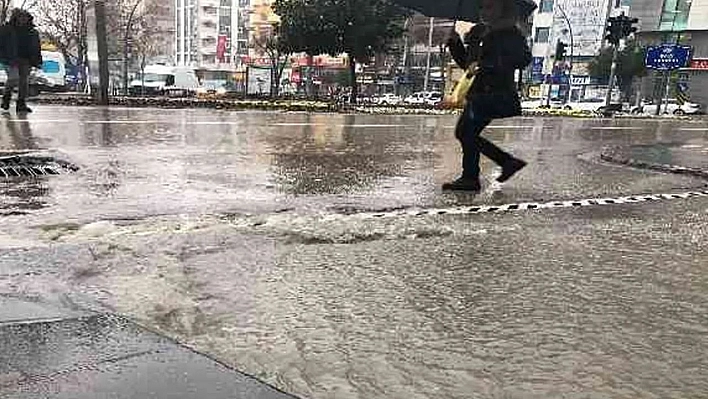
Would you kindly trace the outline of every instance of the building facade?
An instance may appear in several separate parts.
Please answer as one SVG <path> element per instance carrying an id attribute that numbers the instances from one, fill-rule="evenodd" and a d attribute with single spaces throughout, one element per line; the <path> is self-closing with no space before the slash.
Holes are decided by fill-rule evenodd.
<path id="1" fill-rule="evenodd" d="M 533 22 L 530 39 L 533 56 L 533 62 L 526 75 L 525 79 L 529 88 L 529 95 L 533 97 L 549 95 L 547 91 L 551 90 L 551 96 L 574 100 L 580 98 L 596 95 L 592 90 L 597 85 L 590 78 L 587 68 L 590 61 L 601 50 L 607 18 L 624 12 L 629 13 L 629 0 L 540 0 L 532 18 Z M 565 59 L 559 63 L 554 59 L 557 41 L 567 44 Z"/>
<path id="2" fill-rule="evenodd" d="M 174 0 L 175 11 L 174 18 L 175 31 L 174 44 L 174 64 L 181 66 L 189 66 L 200 68 L 234 70 L 243 64 L 248 55 L 250 16 L 250 0 Z"/>
<path id="3" fill-rule="evenodd" d="M 268 61 L 263 59 L 265 56 L 262 46 L 265 40 L 273 34 L 274 25 L 280 21 L 279 17 L 275 14 L 272 6 L 273 0 L 251 0 L 249 34 L 250 34 L 249 41 L 251 44 L 249 53 L 250 57 L 254 63 L 263 64 L 268 64 Z"/>
<path id="4" fill-rule="evenodd" d="M 666 87 L 669 87 L 669 96 L 674 98 L 676 85 L 681 82 L 687 86 L 691 101 L 696 102 L 705 107 L 708 103 L 708 0 L 633 0 L 631 11 L 632 15 L 639 18 L 640 30 L 636 36 L 642 45 L 646 46 L 670 43 L 690 46 L 692 58 L 688 66 L 668 75 L 660 72 L 649 71 L 647 78 L 642 79 L 641 92 L 642 97 L 657 100 L 666 95 Z"/>
<path id="5" fill-rule="evenodd" d="M 149 62 L 169 63 L 175 53 L 174 40 L 176 27 L 174 23 L 175 10 L 173 2 L 161 0 L 145 0 L 138 5 L 144 9 L 138 12 L 145 12 L 150 16 L 147 22 L 152 25 L 151 33 L 153 34 L 153 40 L 155 44 L 155 48 L 151 55 Z"/>

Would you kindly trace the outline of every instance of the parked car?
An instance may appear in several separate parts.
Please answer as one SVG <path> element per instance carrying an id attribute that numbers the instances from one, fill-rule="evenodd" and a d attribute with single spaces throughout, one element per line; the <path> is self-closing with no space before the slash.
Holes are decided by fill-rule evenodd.
<path id="1" fill-rule="evenodd" d="M 388 106 L 395 105 L 400 105 L 404 102 L 401 97 L 392 93 L 387 93 L 375 98 L 374 103 L 378 105 Z"/>
<path id="2" fill-rule="evenodd" d="M 669 99 L 668 104 L 661 102 L 659 110 L 661 114 L 686 115 L 692 115 L 701 114 L 704 112 L 700 104 L 688 102 L 684 102 L 684 104 L 679 104 L 678 100 L 674 99 Z M 644 101 L 637 107 L 632 108 L 631 113 L 636 114 L 641 114 L 656 115 L 657 105 L 650 101 Z"/>
<path id="3" fill-rule="evenodd" d="M 196 74 L 193 69 L 186 67 L 173 67 L 162 65 L 147 65 L 144 70 L 143 75 L 139 75 L 130 84 L 129 91 L 131 95 L 171 95 L 186 96 L 195 94 L 200 87 Z"/>
<path id="4" fill-rule="evenodd" d="M 554 98 L 550 100 L 550 106 L 548 106 L 548 99 L 545 97 L 530 97 L 525 100 L 521 101 L 521 108 L 529 110 L 533 109 L 556 108 L 562 108 L 563 103 L 560 99 Z"/>
<path id="5" fill-rule="evenodd" d="M 563 106 L 563 109 L 568 110 L 578 111 L 593 112 L 601 112 L 604 108 L 605 100 L 601 98 L 590 98 L 586 99 L 581 99 L 576 101 L 572 101 L 567 103 Z"/>
<path id="6" fill-rule="evenodd" d="M 429 92 L 425 99 L 425 104 L 429 106 L 437 106 L 441 104 L 443 100 L 443 95 L 441 92 L 433 91 L 434 92 Z"/>
<path id="7" fill-rule="evenodd" d="M 545 105 L 545 99 L 544 99 L 540 97 L 533 97 L 525 99 L 521 103 L 522 110 L 523 109 L 527 109 L 527 110 L 540 108 L 543 105 Z"/>
<path id="8" fill-rule="evenodd" d="M 429 93 L 422 91 L 421 92 L 417 92 L 412 94 L 408 96 L 403 100 L 405 104 L 410 105 L 421 105 L 425 104 L 426 97 Z"/>

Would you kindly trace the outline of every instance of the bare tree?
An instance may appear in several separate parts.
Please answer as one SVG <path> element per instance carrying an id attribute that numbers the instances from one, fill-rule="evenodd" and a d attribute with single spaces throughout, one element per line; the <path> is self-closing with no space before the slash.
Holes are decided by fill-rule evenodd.
<path id="1" fill-rule="evenodd" d="M 127 93 L 129 82 L 129 71 L 130 65 L 140 64 L 141 71 L 148 57 L 156 56 L 158 48 L 156 44 L 165 36 L 159 30 L 156 20 L 160 11 L 158 2 L 141 0 L 113 0 L 108 6 L 107 12 L 109 16 L 108 32 L 109 42 L 109 51 L 111 58 L 120 58 L 122 69 L 122 83 L 125 95 Z"/>
<path id="2" fill-rule="evenodd" d="M 83 70 L 87 57 L 87 34 L 88 30 L 86 16 L 86 11 L 89 0 L 35 0 L 30 8 L 35 14 L 39 29 L 47 40 L 53 43 L 69 62 Z M 0 0 L 1 1 L 12 1 L 10 0 Z"/>
<path id="3" fill-rule="evenodd" d="M 288 59 L 292 53 L 291 47 L 281 34 L 278 26 L 276 26 L 266 35 L 260 35 L 253 41 L 252 46 L 259 53 L 266 57 L 270 63 L 271 75 L 271 80 L 270 95 L 274 97 L 279 95 L 280 83 L 281 78 Z"/>
<path id="4" fill-rule="evenodd" d="M 14 1 L 10 0 L 0 0 L 0 22 L 4 24 L 6 20 L 7 21 L 9 11 Z"/>

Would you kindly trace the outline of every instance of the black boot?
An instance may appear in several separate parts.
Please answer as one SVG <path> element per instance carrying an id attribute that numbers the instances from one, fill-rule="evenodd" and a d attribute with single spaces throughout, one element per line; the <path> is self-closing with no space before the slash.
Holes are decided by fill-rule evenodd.
<path id="1" fill-rule="evenodd" d="M 28 107 L 24 101 L 18 101 L 16 107 L 16 112 L 19 114 L 26 114 L 31 113 L 33 112 L 31 108 Z"/>
<path id="2" fill-rule="evenodd" d="M 502 171 L 501 175 L 497 179 L 498 182 L 502 183 L 508 180 L 525 167 L 528 164 L 524 161 L 516 158 L 509 158 L 502 166 Z"/>
<path id="3" fill-rule="evenodd" d="M 464 176 L 450 182 L 443 184 L 442 189 L 445 191 L 462 191 L 477 192 L 481 191 L 481 185 L 478 178 L 470 177 L 464 177 Z"/>
<path id="4" fill-rule="evenodd" d="M 3 95 L 2 99 L 2 103 L 0 107 L 5 111 L 9 111 L 10 106 L 11 96 L 7 95 Z"/>

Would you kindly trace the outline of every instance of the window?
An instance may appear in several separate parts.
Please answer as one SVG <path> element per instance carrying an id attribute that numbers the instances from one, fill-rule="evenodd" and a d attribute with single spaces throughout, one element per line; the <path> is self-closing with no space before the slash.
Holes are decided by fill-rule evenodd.
<path id="1" fill-rule="evenodd" d="M 232 1 L 230 0 L 221 0 L 220 2 L 220 6 L 223 7 L 231 7 L 232 3 Z"/>
<path id="2" fill-rule="evenodd" d="M 687 27 L 688 17 L 691 4 L 691 0 L 664 0 L 663 8 L 660 20 L 660 25 L 659 29 L 663 31 L 678 31 L 685 30 Z"/>
<path id="3" fill-rule="evenodd" d="M 553 12 L 554 6 L 554 0 L 542 0 L 540 1 L 539 12 L 542 13 L 548 13 Z"/>
<path id="4" fill-rule="evenodd" d="M 541 28 L 536 28 L 535 36 L 535 42 L 538 43 L 549 43 L 550 28 L 546 27 L 539 27 Z"/>

